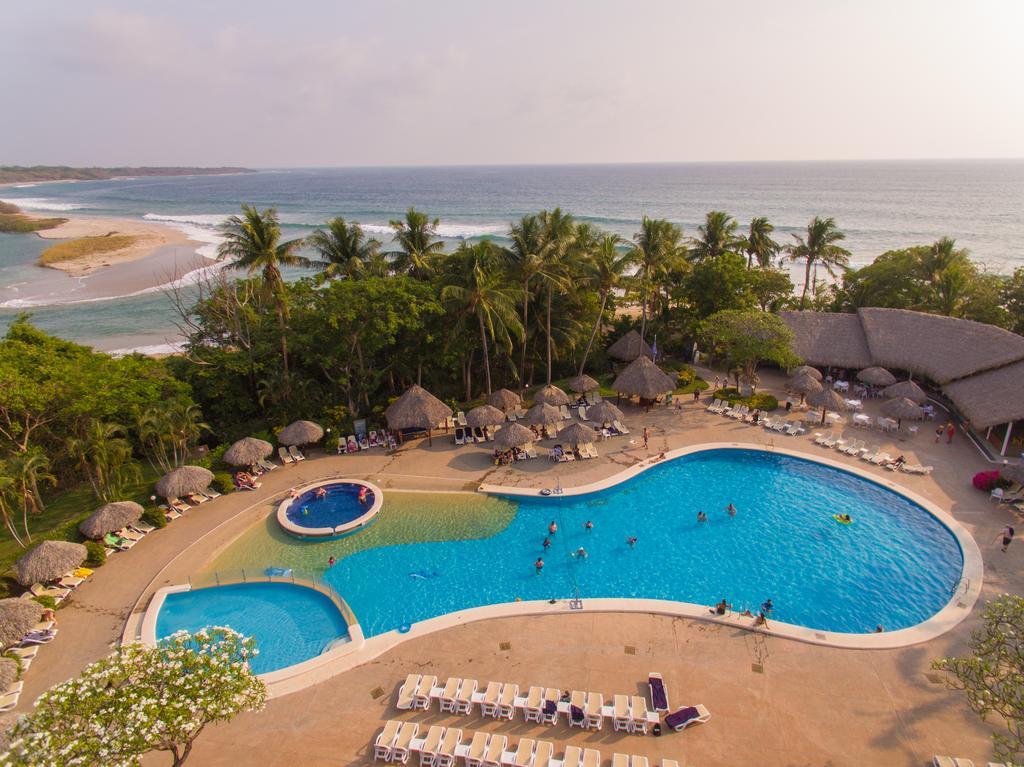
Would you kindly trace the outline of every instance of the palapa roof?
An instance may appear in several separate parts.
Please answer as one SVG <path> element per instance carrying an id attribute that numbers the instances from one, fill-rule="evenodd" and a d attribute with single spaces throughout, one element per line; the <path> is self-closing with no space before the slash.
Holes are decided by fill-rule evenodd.
<path id="1" fill-rule="evenodd" d="M 900 397 L 887 401 L 881 408 L 883 414 L 889 417 L 899 419 L 919 419 L 923 417 L 924 413 L 923 408 L 912 400 L 905 397 Z"/>
<path id="2" fill-rule="evenodd" d="M 0 691 L 5 691 L 17 680 L 18 670 L 18 663 L 12 658 L 0 658 Z"/>
<path id="3" fill-rule="evenodd" d="M 544 386 L 534 394 L 533 399 L 535 403 L 544 403 L 556 406 L 568 405 L 571 400 L 567 394 L 560 388 L 550 384 Z"/>
<path id="4" fill-rule="evenodd" d="M 100 539 L 107 533 L 119 530 L 139 520 L 144 510 L 140 504 L 130 501 L 120 501 L 106 504 L 91 515 L 79 525 L 79 530 L 86 539 Z"/>
<path id="5" fill-rule="evenodd" d="M 778 314 L 793 333 L 793 351 L 811 365 L 852 368 L 862 368 L 873 364 L 858 314 L 826 313 L 807 311 L 783 311 Z"/>
<path id="6" fill-rule="evenodd" d="M 1018 464 L 1007 464 L 1000 467 L 999 472 L 1000 476 L 1011 481 L 1019 484 L 1024 483 L 1024 465 Z"/>
<path id="7" fill-rule="evenodd" d="M 521 402 L 521 397 L 516 393 L 507 389 L 503 388 L 491 393 L 488 397 L 488 404 L 506 411 L 520 406 Z"/>
<path id="8" fill-rule="evenodd" d="M 794 378 L 798 376 L 805 375 L 809 376 L 820 382 L 823 380 L 823 375 L 818 369 L 810 365 L 805 364 L 797 367 L 790 371 L 790 376 Z"/>
<path id="9" fill-rule="evenodd" d="M 624 416 L 621 410 L 612 403 L 607 400 L 601 400 L 601 401 L 587 408 L 586 418 L 591 421 L 598 423 L 610 423 L 616 420 L 624 420 Z"/>
<path id="10" fill-rule="evenodd" d="M 208 470 L 202 467 L 189 465 L 177 468 L 162 477 L 155 485 L 157 495 L 167 498 L 177 498 L 191 493 L 200 492 L 209 486 L 213 479 L 213 474 Z"/>
<path id="11" fill-rule="evenodd" d="M 572 391 L 578 393 L 583 393 L 593 391 L 600 388 L 599 382 L 587 374 L 582 374 L 570 380 L 567 387 Z"/>
<path id="12" fill-rule="evenodd" d="M 505 450 L 527 444 L 536 440 L 536 435 L 529 429 L 518 423 L 508 423 L 497 429 L 495 436 L 495 444 L 497 448 Z"/>
<path id="13" fill-rule="evenodd" d="M 525 416 L 522 420 L 528 425 L 542 425 L 558 423 L 563 419 L 558 408 L 546 403 L 541 402 L 536 404 L 527 411 Z"/>
<path id="14" fill-rule="evenodd" d="M 300 446 L 312 444 L 317 442 L 324 436 L 324 429 L 317 423 L 306 420 L 298 420 L 283 428 L 276 437 L 282 445 L 291 445 Z"/>
<path id="15" fill-rule="evenodd" d="M 413 384 L 394 402 L 385 411 L 385 415 L 389 428 L 396 429 L 418 428 L 431 429 L 452 415 L 452 410 L 440 400 L 417 384 Z"/>
<path id="16" fill-rule="evenodd" d="M 630 330 L 607 349 L 607 356 L 620 361 L 630 362 L 642 356 L 653 357 L 653 351 L 636 330 Z"/>
<path id="17" fill-rule="evenodd" d="M 909 380 L 904 380 L 887 387 L 882 390 L 882 395 L 888 398 L 905 398 L 918 403 L 922 403 L 927 401 L 927 396 L 923 389 L 914 382 Z"/>
<path id="18" fill-rule="evenodd" d="M 43 607 L 35 600 L 16 598 L 0 598 L 0 647 L 5 648 L 18 641 L 39 622 L 42 615 Z"/>
<path id="19" fill-rule="evenodd" d="M 596 442 L 598 438 L 597 432 L 582 423 L 575 422 L 558 431 L 558 438 L 572 444 L 583 444 Z"/>
<path id="20" fill-rule="evenodd" d="M 657 367 L 648 357 L 642 356 L 637 358 L 618 375 L 612 385 L 612 389 L 620 393 L 631 395 L 636 395 L 645 399 L 652 399 L 672 391 L 676 388 L 676 381 Z"/>
<path id="21" fill-rule="evenodd" d="M 466 415 L 467 425 L 473 428 L 502 425 L 505 421 L 505 415 L 502 411 L 495 407 L 490 405 L 482 405 L 470 410 Z"/>
<path id="22" fill-rule="evenodd" d="M 944 393 L 955 403 L 962 414 L 976 428 L 985 428 L 1024 419 L 1024 396 L 1021 391 L 1024 380 L 1024 362 L 1018 362 L 998 369 L 984 372 L 946 384 L 943 388 Z"/>
<path id="23" fill-rule="evenodd" d="M 273 453 L 273 447 L 269 442 L 253 437 L 245 437 L 232 444 L 224 453 L 222 459 L 226 463 L 233 466 L 250 466 L 267 457 Z"/>
<path id="24" fill-rule="evenodd" d="M 66 541 L 46 540 L 18 559 L 14 568 L 16 578 L 21 585 L 28 586 L 35 583 L 53 580 L 80 566 L 86 558 L 87 551 L 84 545 Z"/>
<path id="25" fill-rule="evenodd" d="M 883 367 L 875 366 L 871 366 L 858 372 L 856 376 L 857 380 L 875 386 L 889 386 L 894 384 L 898 381 L 895 376 Z"/>
<path id="26" fill-rule="evenodd" d="M 847 410 L 848 408 L 845 399 L 841 396 L 832 388 L 825 387 L 808 395 L 806 399 L 807 403 L 814 407 L 838 412 Z"/>
<path id="27" fill-rule="evenodd" d="M 808 394 L 820 391 L 823 387 L 822 383 L 810 375 L 802 374 L 793 376 L 785 383 L 788 390 L 797 392 L 803 394 Z"/>

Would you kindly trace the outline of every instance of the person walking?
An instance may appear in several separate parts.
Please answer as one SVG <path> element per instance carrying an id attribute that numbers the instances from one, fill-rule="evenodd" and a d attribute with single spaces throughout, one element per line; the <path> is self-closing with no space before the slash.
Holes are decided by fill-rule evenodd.
<path id="1" fill-rule="evenodd" d="M 946 444 L 949 445 L 952 443 L 955 432 L 955 425 L 951 422 L 947 425 L 946 432 L 946 438 L 947 436 Z"/>
<path id="2" fill-rule="evenodd" d="M 938 444 L 942 438 L 945 432 L 946 428 L 946 424 L 941 424 L 936 428 L 935 435 L 935 443 Z"/>
<path id="3" fill-rule="evenodd" d="M 1012 542 L 1014 538 L 1015 532 L 1013 526 L 1008 526 L 1000 533 L 1001 541 L 1001 551 L 1005 553 Z"/>
<path id="4" fill-rule="evenodd" d="M 649 438 L 649 431 L 647 427 L 644 427 L 643 432 L 643 445 L 646 450 L 648 448 Z"/>

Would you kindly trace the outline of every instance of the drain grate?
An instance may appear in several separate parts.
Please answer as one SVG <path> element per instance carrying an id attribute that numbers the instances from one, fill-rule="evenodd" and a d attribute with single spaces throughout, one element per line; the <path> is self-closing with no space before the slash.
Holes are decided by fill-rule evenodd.
<path id="1" fill-rule="evenodd" d="M 826 641 L 827 639 L 826 635 L 816 632 L 814 635 L 816 639 L 822 641 Z"/>
<path id="2" fill-rule="evenodd" d="M 936 673 L 926 673 L 925 676 L 932 684 L 940 685 L 944 684 L 944 678 L 940 674 Z"/>
<path id="3" fill-rule="evenodd" d="M 384 695 L 384 691 L 382 687 L 377 687 L 370 691 L 371 698 L 375 700 L 379 698 Z"/>
<path id="4" fill-rule="evenodd" d="M 626 645 L 624 648 L 624 653 L 627 655 L 636 655 L 637 651 L 635 646 Z"/>
<path id="5" fill-rule="evenodd" d="M 512 646 L 511 642 L 507 641 L 499 642 L 499 650 L 504 651 L 510 651 Z"/>
<path id="6" fill-rule="evenodd" d="M 763 673 L 764 669 L 762 664 L 758 663 L 751 663 L 751 671 L 754 673 Z"/>

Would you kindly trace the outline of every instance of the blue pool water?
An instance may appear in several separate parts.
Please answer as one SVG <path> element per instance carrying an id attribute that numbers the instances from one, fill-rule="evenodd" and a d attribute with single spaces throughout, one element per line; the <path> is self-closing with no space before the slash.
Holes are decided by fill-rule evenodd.
<path id="1" fill-rule="evenodd" d="M 286 511 L 287 518 L 296 525 L 309 528 L 332 528 L 352 521 L 368 511 L 374 503 L 374 494 L 371 490 L 367 493 L 365 503 L 361 503 L 357 498 L 362 485 L 351 483 L 340 482 L 322 486 L 328 491 L 326 496 L 318 499 L 315 495 L 316 489 L 305 492 L 292 502 Z"/>
<path id="2" fill-rule="evenodd" d="M 765 598 L 773 599 L 776 619 L 820 630 L 867 633 L 880 624 L 890 631 L 926 621 L 946 604 L 962 573 L 963 557 L 958 542 L 944 525 L 909 499 L 852 474 L 793 457 L 747 450 L 712 450 L 671 460 L 605 492 L 571 498 L 521 500 L 511 525 L 493 537 L 477 540 L 395 545 L 361 551 L 339 561 L 325 576 L 349 603 L 367 637 L 455 610 L 509 601 L 557 598 L 636 597 L 709 604 L 725 598 L 738 610 L 757 608 Z M 560 526 L 549 551 L 541 547 L 551 520 Z M 850 513 L 853 525 L 839 525 L 831 515 Z M 534 562 L 541 555 L 545 562 L 542 574 L 535 574 Z M 732 519 L 723 510 L 731 501 L 739 511 Z M 581 545 L 590 554 L 586 559 L 571 556 Z M 702 509 L 710 518 L 703 524 L 695 518 Z M 625 542 L 628 536 L 639 538 L 634 549 Z M 594 521 L 593 530 L 584 530 L 586 520 Z"/>
<path id="3" fill-rule="evenodd" d="M 310 588 L 284 583 L 250 583 L 207 588 L 168 594 L 157 618 L 156 636 L 162 638 L 181 630 L 195 632 L 207 626 L 227 626 L 244 635 L 255 637 L 259 651 L 252 663 L 254 673 L 265 673 L 293 665 L 317 656 L 334 640 L 347 636 L 347 625 L 334 603 L 324 595 Z"/>

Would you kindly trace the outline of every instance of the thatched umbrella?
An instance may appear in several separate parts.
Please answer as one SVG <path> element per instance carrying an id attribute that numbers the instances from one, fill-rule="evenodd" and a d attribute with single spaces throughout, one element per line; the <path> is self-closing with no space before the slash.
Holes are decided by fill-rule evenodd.
<path id="1" fill-rule="evenodd" d="M 805 371 L 805 372 L 792 376 L 787 382 L 786 387 L 789 390 L 801 394 L 801 404 L 806 395 L 820 391 L 823 387 L 820 381 Z"/>
<path id="2" fill-rule="evenodd" d="M 476 428 L 481 428 L 491 426 L 498 426 L 505 422 L 505 414 L 500 410 L 490 405 L 481 405 L 470 410 L 466 415 L 466 420 L 469 427 Z"/>
<path id="3" fill-rule="evenodd" d="M 518 423 L 507 423 L 499 428 L 496 432 L 495 437 L 495 444 L 498 449 L 507 450 L 533 442 L 537 439 L 536 435 L 529 429 Z"/>
<path id="4" fill-rule="evenodd" d="M 232 444 L 225 452 L 222 459 L 226 463 L 233 466 L 251 466 L 273 454 L 273 446 L 268 442 L 252 437 L 246 437 Z"/>
<path id="5" fill-rule="evenodd" d="M 33 600 L 17 598 L 0 599 L 0 648 L 5 648 L 18 641 L 39 622 L 42 615 L 43 607 L 37 602 Z"/>
<path id="6" fill-rule="evenodd" d="M 927 394 L 914 382 L 910 380 L 906 380 L 889 386 L 882 390 L 882 395 L 888 398 L 899 398 L 904 397 L 918 403 L 923 403 L 927 401 Z"/>
<path id="7" fill-rule="evenodd" d="M 896 383 L 897 379 L 893 374 L 884 368 L 876 366 L 872 366 L 859 371 L 856 376 L 857 380 L 870 385 L 887 387 Z"/>
<path id="8" fill-rule="evenodd" d="M 806 365 L 802 365 L 797 367 L 790 372 L 790 376 L 794 377 L 802 375 L 806 375 L 811 377 L 820 382 L 824 379 L 821 373 L 816 367 Z"/>
<path id="9" fill-rule="evenodd" d="M 517 408 L 521 405 L 521 397 L 515 392 L 503 388 L 491 393 L 488 397 L 488 404 L 498 408 L 503 411 L 506 411 Z"/>
<path id="10" fill-rule="evenodd" d="M 563 420 L 560 411 L 552 405 L 542 402 L 536 404 L 527 411 L 525 416 L 522 420 L 528 425 L 542 425 L 559 423 Z"/>
<path id="11" fill-rule="evenodd" d="M 606 400 L 603 400 L 588 408 L 586 416 L 588 420 L 597 423 L 611 423 L 617 420 L 624 420 L 623 412 L 612 403 Z"/>
<path id="12" fill-rule="evenodd" d="M 548 384 L 537 391 L 533 398 L 535 403 L 544 403 L 558 407 L 562 405 L 568 405 L 570 401 L 569 396 L 561 389 L 555 386 Z"/>
<path id="13" fill-rule="evenodd" d="M 319 424 L 306 420 L 298 420 L 283 428 L 276 437 L 282 445 L 304 446 L 318 442 L 324 436 L 324 430 Z"/>
<path id="14" fill-rule="evenodd" d="M 17 560 L 14 568 L 16 578 L 21 585 L 28 586 L 35 583 L 53 580 L 81 566 L 87 555 L 87 550 L 83 544 L 64 541 L 48 540 L 43 542 Z"/>
<path id="15" fill-rule="evenodd" d="M 0 658 L 0 694 L 8 689 L 17 680 L 18 670 L 18 664 L 13 658 Z"/>
<path id="16" fill-rule="evenodd" d="M 676 381 L 657 367 L 653 361 L 645 356 L 640 356 L 627 366 L 616 378 L 612 385 L 612 389 L 621 394 L 636 395 L 644 399 L 653 400 L 659 396 L 673 391 L 676 387 Z"/>
<path id="17" fill-rule="evenodd" d="M 599 382 L 587 374 L 582 374 L 570 380 L 568 387 L 572 391 L 580 394 L 600 389 Z"/>
<path id="18" fill-rule="evenodd" d="M 571 444 L 577 445 L 596 442 L 598 438 L 597 432 L 582 423 L 575 422 L 558 431 L 558 438 Z"/>
<path id="19" fill-rule="evenodd" d="M 917 420 L 923 418 L 924 414 L 924 409 L 919 405 L 907 398 L 901 397 L 889 401 L 884 404 L 881 409 L 884 415 L 896 419 L 899 428 L 903 419 L 912 419 Z"/>
<path id="20" fill-rule="evenodd" d="M 636 330 L 630 330 L 607 349 L 607 356 L 620 361 L 630 362 L 642 356 L 653 357 L 653 351 Z"/>
<path id="21" fill-rule="evenodd" d="M 144 510 L 142 506 L 132 501 L 123 501 L 106 504 L 91 515 L 79 525 L 79 530 L 86 539 L 100 539 L 107 533 L 119 530 L 139 520 Z"/>
<path id="22" fill-rule="evenodd" d="M 165 498 L 176 498 L 190 494 L 200 492 L 209 487 L 213 479 L 213 474 L 208 470 L 202 467 L 189 465 L 177 468 L 162 477 L 155 485 L 156 493 Z"/>
<path id="23" fill-rule="evenodd" d="M 414 428 L 428 430 L 428 443 L 432 444 L 432 429 L 452 415 L 452 410 L 440 400 L 417 384 L 413 384 L 384 411 L 389 428 L 399 430 Z"/>
<path id="24" fill-rule="evenodd" d="M 827 411 L 831 410 L 837 412 L 844 411 L 848 409 L 845 399 L 838 394 L 834 389 L 826 387 L 807 396 L 807 402 L 814 407 L 822 407 L 822 415 L 821 424 L 825 423 Z"/>

